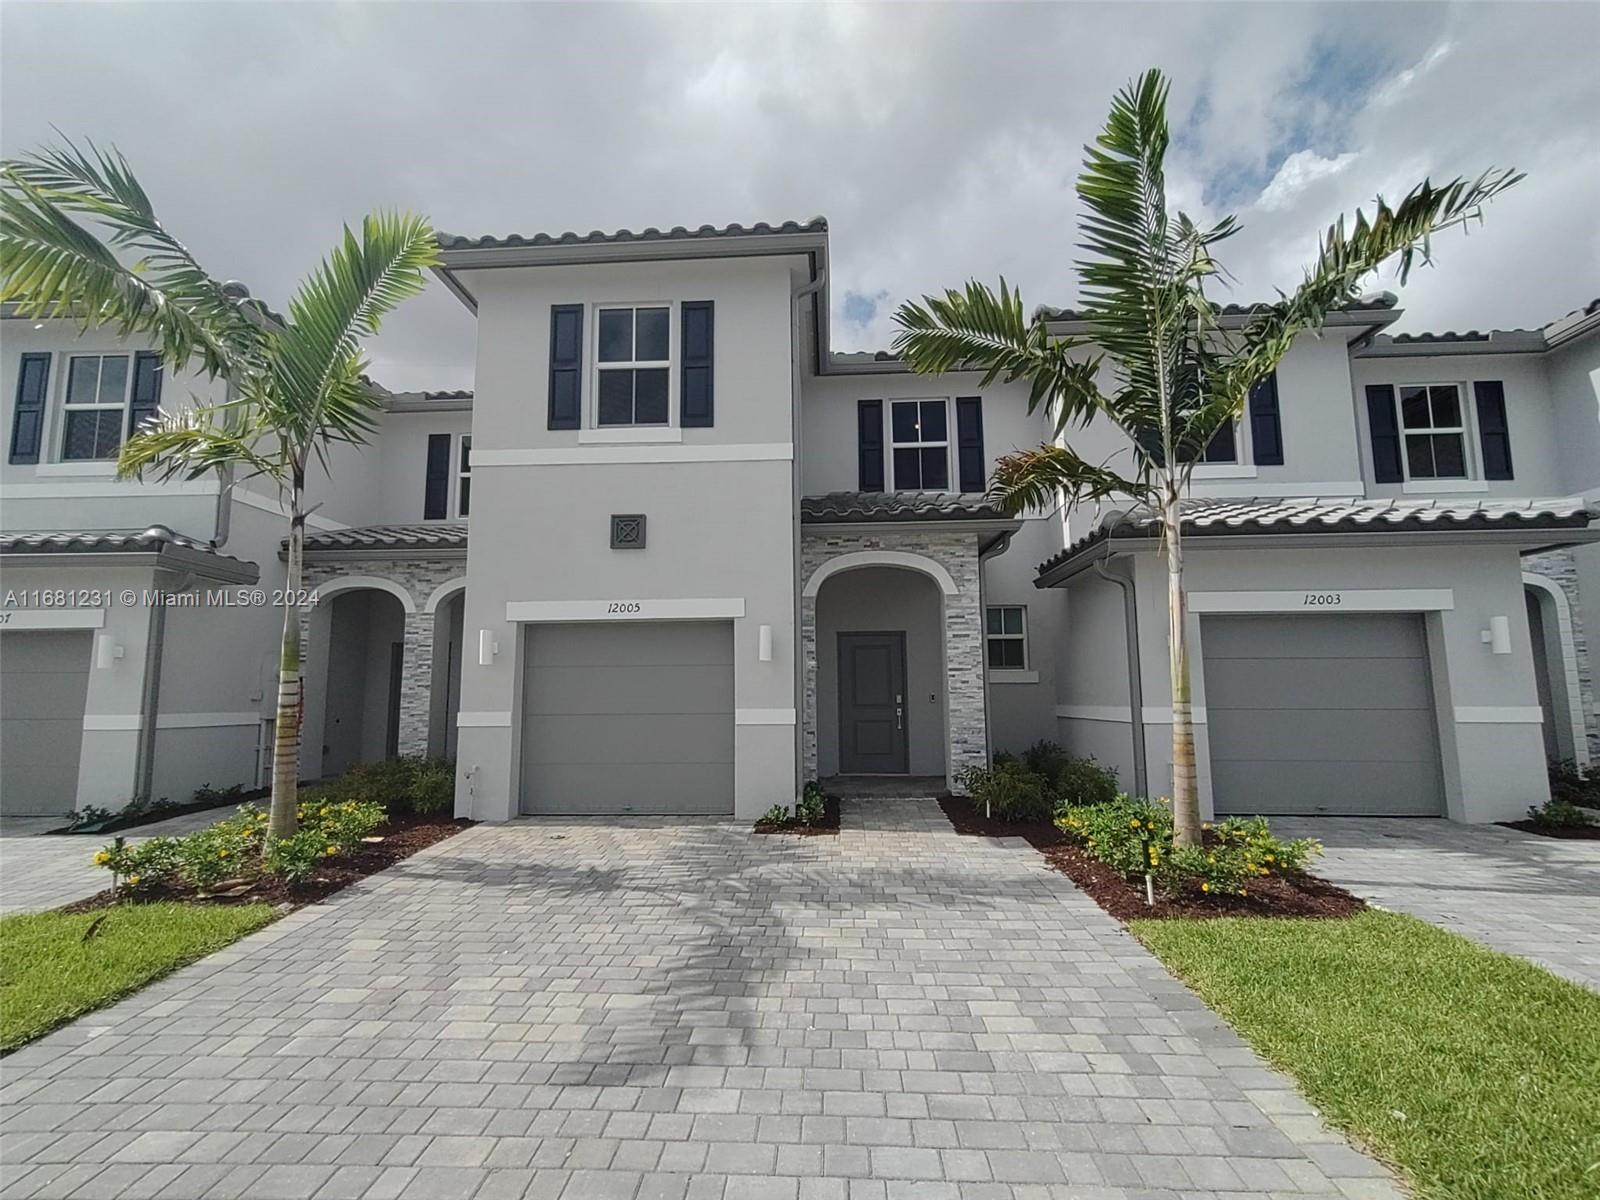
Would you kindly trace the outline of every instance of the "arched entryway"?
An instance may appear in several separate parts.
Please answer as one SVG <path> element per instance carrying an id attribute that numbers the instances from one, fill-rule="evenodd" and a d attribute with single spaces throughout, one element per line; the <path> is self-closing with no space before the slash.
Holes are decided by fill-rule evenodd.
<path id="1" fill-rule="evenodd" d="M 369 586 L 343 589 L 323 601 L 312 620 L 312 640 L 322 647 L 320 680 L 313 673 L 306 683 L 320 692 L 323 700 L 319 723 L 308 711 L 303 734 L 312 747 L 310 762 L 317 777 L 328 778 L 361 763 L 378 761 L 400 752 L 405 665 L 407 606 L 389 589 Z"/>
<path id="2" fill-rule="evenodd" d="M 428 756 L 454 759 L 456 755 L 464 645 L 465 579 L 456 579 L 440 586 L 429 600 L 425 613 L 432 621 L 431 683 L 427 751 Z"/>
<path id="3" fill-rule="evenodd" d="M 1573 760 L 1585 766 L 1591 758 L 1585 733 L 1580 680 L 1569 603 L 1566 595 L 1557 582 L 1540 575 L 1524 572 L 1525 598 L 1539 703 L 1544 714 L 1543 727 L 1546 756 L 1550 761 Z"/>

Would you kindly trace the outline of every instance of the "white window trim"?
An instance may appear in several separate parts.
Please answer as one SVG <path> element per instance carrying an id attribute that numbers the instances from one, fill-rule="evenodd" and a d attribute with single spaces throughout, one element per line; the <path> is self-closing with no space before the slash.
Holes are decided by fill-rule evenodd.
<path id="1" fill-rule="evenodd" d="M 54 372 L 54 381 L 50 390 L 54 414 L 49 425 L 51 454 L 47 457 L 50 465 L 70 468 L 88 468 L 81 472 L 86 475 L 98 475 L 115 472 L 115 456 L 109 459 L 66 459 L 65 454 L 67 415 L 74 412 L 110 411 L 114 409 L 120 413 L 118 432 L 118 449 L 127 439 L 127 425 L 135 374 L 135 355 L 129 351 L 106 350 L 102 351 L 51 351 L 51 367 Z M 126 368 L 123 395 L 120 404 L 70 404 L 68 397 L 73 362 L 78 359 L 104 359 L 113 357 L 126 361 Z M 96 390 L 98 395 L 99 373 L 97 369 Z"/>
<path id="2" fill-rule="evenodd" d="M 1489 488 L 1483 477 L 1479 441 L 1475 425 L 1475 414 L 1469 400 L 1470 388 L 1466 381 L 1432 380 L 1394 382 L 1394 413 L 1400 441 L 1400 460 L 1402 475 L 1402 492 L 1411 494 L 1488 492 Z M 1413 479 L 1410 470 L 1406 440 L 1409 435 L 1459 432 L 1463 439 L 1463 462 L 1466 475 Z M 1456 390 L 1461 420 L 1459 430 L 1453 427 L 1430 427 L 1423 429 L 1408 429 L 1403 421 L 1402 390 L 1416 388 L 1431 389 L 1436 387 L 1450 387 Z"/>
<path id="3" fill-rule="evenodd" d="M 1035 682 L 1038 676 L 1032 670 L 1031 651 L 1029 633 L 1028 606 L 1024 604 L 986 604 L 984 615 L 984 642 L 983 651 L 984 661 L 991 678 L 1002 675 L 1009 679 L 1023 673 L 1033 673 Z M 1011 668 L 988 666 L 989 654 L 989 643 L 994 640 L 1021 641 L 1023 650 L 1023 663 L 1021 667 Z M 993 634 L 988 631 L 987 611 L 1017 609 L 1021 612 L 1022 628 L 1020 634 Z"/>
<path id="4" fill-rule="evenodd" d="M 447 474 L 446 515 L 440 518 L 422 518 L 424 523 L 458 522 L 470 520 L 469 516 L 460 513 L 460 484 L 465 475 L 460 469 L 463 440 L 472 436 L 470 431 L 449 432 L 449 470 Z M 479 465 L 474 454 L 473 474 Z M 448 431 L 435 430 L 434 433 L 444 434 Z"/>
<path id="5" fill-rule="evenodd" d="M 468 520 L 470 514 L 462 511 L 462 485 L 471 478 L 470 444 L 471 432 L 466 432 L 452 436 L 452 494 L 447 511 L 454 512 L 456 520 Z"/>
<path id="6" fill-rule="evenodd" d="M 587 373 L 589 383 L 584 422 L 579 431 L 579 443 L 611 443 L 681 441 L 679 413 L 679 381 L 680 301 L 656 300 L 619 300 L 590 303 L 586 335 Z M 625 309 L 634 310 L 665 307 L 668 311 L 668 358 L 664 363 L 654 360 L 633 360 L 606 364 L 604 369 L 658 369 L 665 364 L 668 374 L 667 383 L 668 421 L 659 425 L 601 425 L 599 421 L 600 379 L 602 368 L 599 359 L 599 318 L 602 311 Z"/>
<path id="7" fill-rule="evenodd" d="M 1255 479 L 1258 474 L 1253 457 L 1253 446 L 1250 434 L 1250 422 L 1242 415 L 1233 422 L 1236 457 L 1233 462 L 1208 463 L 1203 461 L 1194 463 L 1191 473 L 1191 479 Z"/>
<path id="8" fill-rule="evenodd" d="M 959 484 L 956 475 L 954 416 L 952 398 L 936 396 L 913 397 L 897 397 L 885 400 L 883 415 L 883 439 L 886 455 L 886 474 L 890 492 L 906 490 L 930 491 L 926 488 L 902 489 L 895 475 L 894 457 L 896 449 L 928 449 L 945 446 L 947 486 L 937 494 L 959 494 Z M 944 442 L 895 442 L 893 435 L 893 409 L 896 404 L 919 403 L 939 402 L 945 407 L 946 437 Z"/>

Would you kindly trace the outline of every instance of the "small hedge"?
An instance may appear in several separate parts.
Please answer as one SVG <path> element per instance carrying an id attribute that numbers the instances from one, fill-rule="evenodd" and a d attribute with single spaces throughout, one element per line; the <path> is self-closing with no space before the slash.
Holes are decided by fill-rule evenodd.
<path id="1" fill-rule="evenodd" d="M 969 767 L 962 772 L 959 779 L 977 805 L 991 818 L 1014 823 L 1048 822 L 1072 807 L 1113 801 L 1119 793 L 1117 771 L 1100 765 L 1091 757 L 1074 757 L 1055 742 L 1040 740 L 1018 757 L 1003 752 L 996 755 L 992 768 Z"/>
<path id="2" fill-rule="evenodd" d="M 1156 888 L 1176 897 L 1197 889 L 1200 893 L 1247 896 L 1251 881 L 1277 874 L 1302 871 L 1322 850 L 1315 839 L 1278 840 L 1263 817 L 1231 818 L 1202 827 L 1204 842 L 1201 846 L 1174 847 L 1172 814 L 1166 806 L 1146 800 L 1121 796 L 1109 803 L 1072 808 L 1057 819 L 1058 826 L 1081 844 L 1086 853 L 1130 879 L 1149 876 Z"/>
<path id="3" fill-rule="evenodd" d="M 356 766 L 333 780 L 301 790 L 301 802 L 328 801 L 339 803 L 350 801 L 379 804 L 389 815 L 413 814 L 430 817 L 448 812 L 454 804 L 455 763 L 448 759 L 430 759 L 420 755 L 408 755 Z"/>

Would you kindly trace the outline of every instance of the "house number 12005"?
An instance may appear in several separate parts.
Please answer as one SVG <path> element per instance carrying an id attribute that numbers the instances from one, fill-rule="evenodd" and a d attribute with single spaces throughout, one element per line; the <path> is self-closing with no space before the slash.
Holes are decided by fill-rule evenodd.
<path id="1" fill-rule="evenodd" d="M 1342 594 L 1335 592 L 1328 593 L 1305 593 L 1303 602 L 1303 606 L 1339 606 L 1342 602 Z"/>
<path id="2" fill-rule="evenodd" d="M 608 614 L 629 614 L 641 612 L 641 606 L 639 602 L 610 602 L 606 610 Z"/>

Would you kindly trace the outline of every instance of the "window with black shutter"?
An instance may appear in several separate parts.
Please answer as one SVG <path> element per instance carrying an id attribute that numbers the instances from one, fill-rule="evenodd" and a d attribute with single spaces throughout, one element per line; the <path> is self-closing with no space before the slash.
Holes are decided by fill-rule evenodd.
<path id="1" fill-rule="evenodd" d="M 859 400 L 858 405 L 858 491 L 865 492 L 884 492 L 884 457 L 882 400 Z"/>
<path id="2" fill-rule="evenodd" d="M 429 434 L 428 442 L 425 484 L 424 520 L 444 520 L 448 515 L 449 490 L 452 463 L 451 449 L 452 435 L 445 433 Z"/>
<path id="3" fill-rule="evenodd" d="M 685 428 L 710 427 L 714 424 L 714 398 L 713 394 L 714 304 L 710 301 L 683 302 L 680 309 L 681 331 L 681 348 L 680 423 Z"/>
<path id="4" fill-rule="evenodd" d="M 550 369 L 547 427 L 552 430 L 574 430 L 580 428 L 583 366 L 583 306 L 577 303 L 551 306 Z"/>
<path id="5" fill-rule="evenodd" d="M 37 464 L 40 458 L 51 357 L 49 353 L 23 353 L 20 360 L 9 454 L 9 461 L 14 464 Z"/>
<path id="6" fill-rule="evenodd" d="M 958 478 L 960 491 L 964 493 L 981 493 L 987 490 L 987 466 L 984 447 L 982 399 L 978 397 L 961 397 L 956 399 Z"/>
<path id="7" fill-rule="evenodd" d="M 1279 466 L 1285 464 L 1277 374 L 1272 372 L 1252 386 L 1247 403 L 1247 413 L 1250 424 L 1252 461 L 1256 466 Z"/>
<path id="8" fill-rule="evenodd" d="M 1485 381 L 1474 382 L 1474 390 L 1484 474 L 1487 480 L 1510 480 L 1514 477 L 1503 381 Z"/>

